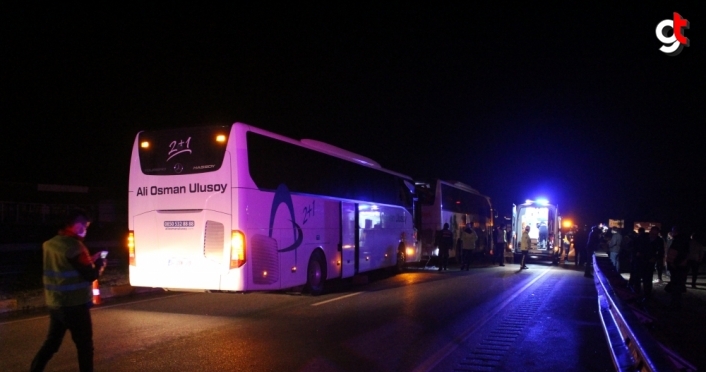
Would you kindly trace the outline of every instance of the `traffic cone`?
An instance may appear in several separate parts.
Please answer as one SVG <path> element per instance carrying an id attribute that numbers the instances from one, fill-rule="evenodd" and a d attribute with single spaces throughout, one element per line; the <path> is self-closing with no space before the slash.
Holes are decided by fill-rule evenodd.
<path id="1" fill-rule="evenodd" d="M 101 303 L 100 291 L 99 286 L 98 280 L 94 280 L 93 283 L 92 287 L 93 295 L 93 304 L 97 305 Z"/>

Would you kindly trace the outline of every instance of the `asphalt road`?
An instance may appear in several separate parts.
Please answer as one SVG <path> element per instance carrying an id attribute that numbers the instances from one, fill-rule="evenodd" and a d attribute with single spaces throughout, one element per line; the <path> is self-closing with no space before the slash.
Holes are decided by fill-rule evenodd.
<path id="1" fill-rule="evenodd" d="M 165 293 L 106 303 L 93 309 L 96 371 L 440 371 L 465 370 L 526 371 L 566 370 L 579 371 L 610 371 L 613 367 L 597 311 L 596 293 L 593 280 L 584 278 L 583 273 L 572 269 L 536 264 L 520 272 L 516 264 L 502 267 L 476 267 L 469 271 L 452 270 L 444 272 L 416 269 L 397 275 L 377 273 L 366 280 L 334 282 L 327 294 L 316 297 L 285 293 L 228 294 L 224 293 Z M 43 339 L 48 325 L 47 315 L 39 315 L 0 322 L 0 371 L 25 371 Z M 68 335 L 61 349 L 49 363 L 47 371 L 74 371 L 77 367 L 75 349 Z"/>

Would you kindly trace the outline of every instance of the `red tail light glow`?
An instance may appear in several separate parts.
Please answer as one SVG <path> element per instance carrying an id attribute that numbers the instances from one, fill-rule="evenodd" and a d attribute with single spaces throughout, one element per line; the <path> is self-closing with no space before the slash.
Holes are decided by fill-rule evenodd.
<path id="1" fill-rule="evenodd" d="M 245 251 L 245 237 L 242 232 L 237 230 L 233 230 L 231 237 L 231 246 L 230 269 L 238 268 L 244 265 L 246 260 Z"/>

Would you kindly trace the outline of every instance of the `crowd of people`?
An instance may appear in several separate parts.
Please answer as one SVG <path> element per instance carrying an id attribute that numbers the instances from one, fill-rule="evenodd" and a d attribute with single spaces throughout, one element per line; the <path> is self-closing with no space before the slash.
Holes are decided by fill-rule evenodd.
<path id="1" fill-rule="evenodd" d="M 616 226 L 608 229 L 601 226 L 594 226 L 589 229 L 585 227 L 574 231 L 573 237 L 576 256 L 575 265 L 585 267 L 585 276 L 592 277 L 591 258 L 594 252 L 601 250 L 607 252 L 616 272 L 629 272 L 628 286 L 641 296 L 642 301 L 650 301 L 652 296 L 654 272 L 657 272 L 657 282 L 662 283 L 665 275 L 670 277 L 669 282 L 664 289 L 671 294 L 671 308 L 677 310 L 681 308 L 681 295 L 686 292 L 689 274 L 691 277 L 691 287 L 696 289 L 699 267 L 706 254 L 706 247 L 703 236 L 685 231 L 680 226 L 675 226 L 664 236 L 658 226 L 651 226 L 648 232 L 642 227 L 636 232 L 632 230 L 621 232 Z"/>
<path id="2" fill-rule="evenodd" d="M 597 225 L 590 228 L 576 229 L 570 234 L 575 253 L 575 266 L 584 268 L 584 276 L 593 277 L 592 256 L 595 252 L 602 251 L 607 253 L 613 266 L 618 273 L 629 273 L 628 285 L 635 293 L 639 294 L 642 301 L 651 301 L 652 297 L 654 275 L 656 271 L 658 284 L 664 282 L 665 277 L 670 277 L 665 289 L 671 294 L 672 300 L 670 306 L 674 309 L 681 309 L 681 295 L 686 292 L 689 276 L 691 276 L 690 287 L 696 289 L 699 267 L 706 255 L 706 237 L 697 233 L 690 233 L 676 226 L 664 235 L 659 226 L 651 226 L 648 231 L 641 227 L 636 231 L 630 229 L 608 228 L 603 225 Z M 468 223 L 460 230 L 456 242 L 448 224 L 436 234 L 436 244 L 439 248 L 439 271 L 448 270 L 449 251 L 453 249 L 455 242 L 458 252 L 461 270 L 468 270 L 478 251 L 478 243 L 483 240 Z M 492 264 L 505 266 L 505 250 L 512 251 L 513 234 L 510 226 L 502 224 L 494 228 L 488 239 L 493 239 L 493 249 L 488 252 L 481 251 L 484 255 L 488 253 Z M 526 258 L 532 243 L 526 228 L 518 239 L 521 255 L 520 270 L 527 269 Z M 564 253 L 566 262 L 568 255 L 568 249 Z M 548 236 L 547 240 L 552 242 L 552 236 Z"/>

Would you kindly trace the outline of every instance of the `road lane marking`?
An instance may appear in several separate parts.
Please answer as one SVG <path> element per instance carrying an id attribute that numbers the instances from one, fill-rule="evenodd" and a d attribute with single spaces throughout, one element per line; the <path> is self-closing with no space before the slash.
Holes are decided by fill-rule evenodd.
<path id="1" fill-rule="evenodd" d="M 339 297 L 324 301 L 312 304 L 311 306 L 317 306 L 332 302 L 337 301 L 343 299 L 361 294 L 362 292 L 356 292 L 343 296 Z"/>
<path id="2" fill-rule="evenodd" d="M 521 288 L 499 305 L 494 312 L 489 313 L 459 335 L 455 337 L 447 344 L 412 371 L 415 372 L 426 372 L 430 371 L 457 349 L 461 345 L 478 329 L 497 316 L 497 314 L 504 310 L 512 301 L 551 270 L 551 268 L 549 268 Z"/>

